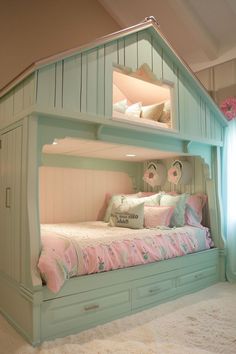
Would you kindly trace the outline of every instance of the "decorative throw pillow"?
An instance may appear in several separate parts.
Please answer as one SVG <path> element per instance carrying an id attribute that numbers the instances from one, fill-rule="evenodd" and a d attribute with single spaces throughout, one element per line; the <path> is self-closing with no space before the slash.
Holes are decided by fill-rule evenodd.
<path id="1" fill-rule="evenodd" d="M 163 111 L 159 118 L 159 122 L 166 123 L 170 123 L 170 114 L 171 110 L 170 101 L 166 101 L 164 104 Z"/>
<path id="2" fill-rule="evenodd" d="M 160 103 L 162 104 L 157 104 L 145 106 L 142 106 L 141 117 L 142 118 L 150 119 L 156 121 L 158 121 L 160 118 L 163 112 L 164 107 L 164 103 Z"/>
<path id="3" fill-rule="evenodd" d="M 116 202 L 113 204 L 110 219 L 109 225 L 112 226 L 123 227 L 135 229 L 139 229 L 143 228 L 144 218 L 144 203 L 142 202 L 137 203 L 133 205 L 130 205 L 127 201 L 127 200 L 122 201 L 124 202 Z"/>
<path id="4" fill-rule="evenodd" d="M 139 119 L 141 112 L 142 106 L 141 102 L 139 102 L 134 104 L 133 104 L 128 107 L 125 112 L 126 115 L 132 117 L 138 117 Z"/>
<path id="5" fill-rule="evenodd" d="M 140 197 L 140 198 L 145 204 L 145 206 L 159 206 L 160 204 L 161 194 L 159 193 L 157 193 L 153 195 Z"/>
<path id="6" fill-rule="evenodd" d="M 187 194 L 176 195 L 162 194 L 161 197 L 160 202 L 160 206 L 170 206 L 174 207 L 174 212 L 171 218 L 170 225 L 172 227 L 177 226 L 175 227 L 180 227 L 184 225 L 185 223 L 185 212 L 186 200 L 188 196 Z"/>
<path id="7" fill-rule="evenodd" d="M 116 195 L 110 196 L 110 199 L 108 195 L 107 201 L 108 200 L 109 200 L 108 203 L 105 214 L 104 218 L 104 222 L 109 222 L 109 220 L 111 213 L 112 207 L 115 202 L 117 202 L 121 203 L 121 201 L 127 198 L 137 198 L 138 194 L 139 193 L 133 193 L 135 194 L 130 194 Z"/>
<path id="8" fill-rule="evenodd" d="M 202 218 L 202 212 L 203 208 L 206 204 L 207 198 L 206 194 L 201 193 L 198 193 L 191 195 L 187 198 L 186 202 L 186 206 L 185 219 L 186 224 L 193 226 L 201 226 Z"/>
<path id="9" fill-rule="evenodd" d="M 126 109 L 128 108 L 127 99 L 126 99 L 119 101 L 113 104 L 113 111 L 119 112 L 121 113 L 125 113 Z"/>
<path id="10" fill-rule="evenodd" d="M 170 220 L 172 216 L 174 211 L 174 207 L 170 206 L 171 207 L 159 206 L 144 206 L 144 226 L 147 228 L 153 228 L 159 226 L 164 226 L 168 227 L 170 224 Z"/>

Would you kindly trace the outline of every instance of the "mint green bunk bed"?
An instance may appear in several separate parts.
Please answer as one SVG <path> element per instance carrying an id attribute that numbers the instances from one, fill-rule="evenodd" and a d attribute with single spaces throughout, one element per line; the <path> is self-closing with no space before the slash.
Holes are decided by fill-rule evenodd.
<path id="1" fill-rule="evenodd" d="M 164 37 L 153 19 L 148 19 L 142 23 L 102 38 L 86 46 L 74 49 L 35 63 L 1 91 L 0 106 L 0 172 L 0 201 L 0 311 L 18 331 L 33 345 L 37 345 L 43 341 L 77 332 L 91 327 L 141 310 L 203 288 L 225 279 L 224 261 L 225 257 L 220 194 L 221 184 L 221 153 L 225 128 L 227 121 L 191 71 L 176 53 Z M 208 250 L 158 262 L 68 279 L 58 293 L 51 293 L 42 281 L 37 265 L 41 250 L 40 223 L 40 200 L 41 196 L 40 173 L 43 166 L 69 169 L 122 172 L 131 178 L 133 191 L 148 191 L 152 189 L 141 179 L 149 161 L 161 161 L 167 168 L 176 159 L 191 162 L 194 170 L 191 181 L 183 185 L 175 185 L 165 181 L 156 190 L 196 193 L 201 192 L 208 194 L 208 203 L 204 217 L 205 225 L 209 227 L 215 246 Z M 69 154 L 63 149 L 54 153 L 53 143 L 68 139 L 82 143 L 93 142 L 98 149 L 89 155 Z M 146 113 L 142 117 L 135 115 L 140 108 L 140 99 L 148 106 L 155 106 L 156 88 L 162 89 L 166 99 L 160 99 L 162 114 L 168 100 L 169 106 L 161 120 L 155 120 Z M 115 147 L 129 147 L 143 152 L 142 158 L 134 160 L 120 157 L 115 159 L 108 152 Z M 141 83 L 147 85 L 145 90 L 135 89 Z M 101 144 L 105 144 L 106 148 L 103 153 L 98 154 Z M 144 93 L 150 89 L 154 94 L 144 98 Z"/>

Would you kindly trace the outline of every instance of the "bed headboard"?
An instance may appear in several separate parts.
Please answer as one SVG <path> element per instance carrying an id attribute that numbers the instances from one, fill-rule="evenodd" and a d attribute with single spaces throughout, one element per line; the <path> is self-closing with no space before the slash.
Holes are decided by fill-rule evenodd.
<path id="1" fill-rule="evenodd" d="M 127 173 L 118 171 L 95 170 L 71 168 L 55 167 L 44 166 L 40 167 L 39 180 L 40 223 L 55 223 L 97 220 L 99 213 L 104 204 L 105 198 L 107 193 L 115 194 L 126 193 L 133 193 L 133 186 L 131 177 Z"/>

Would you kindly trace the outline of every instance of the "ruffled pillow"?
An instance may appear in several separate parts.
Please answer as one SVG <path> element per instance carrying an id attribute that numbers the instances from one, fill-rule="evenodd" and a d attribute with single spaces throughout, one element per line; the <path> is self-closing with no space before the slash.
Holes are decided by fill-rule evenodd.
<path id="1" fill-rule="evenodd" d="M 174 195 L 165 194 L 161 194 L 160 202 L 160 206 L 170 206 L 174 207 L 174 212 L 171 218 L 170 225 L 172 227 L 179 227 L 184 226 L 185 222 L 185 212 L 186 200 L 189 195 L 188 194 Z"/>
<path id="2" fill-rule="evenodd" d="M 117 201 L 113 204 L 109 223 L 110 226 L 123 227 L 135 229 L 141 229 L 143 228 L 144 220 L 144 203 L 142 202 L 136 203 L 138 202 L 132 204 L 131 206 L 127 199 L 122 202 L 117 202 Z"/>
<path id="3" fill-rule="evenodd" d="M 202 218 L 202 212 L 203 208 L 206 204 L 207 198 L 206 194 L 201 193 L 198 193 L 191 195 L 187 198 L 186 202 L 186 206 L 185 219 L 186 224 L 193 226 L 201 226 Z"/>
<path id="4" fill-rule="evenodd" d="M 170 206 L 171 207 L 165 206 L 144 206 L 144 226 L 147 228 L 152 228 L 160 226 L 164 226 L 168 227 L 170 225 L 170 221 L 174 211 L 174 207 Z"/>

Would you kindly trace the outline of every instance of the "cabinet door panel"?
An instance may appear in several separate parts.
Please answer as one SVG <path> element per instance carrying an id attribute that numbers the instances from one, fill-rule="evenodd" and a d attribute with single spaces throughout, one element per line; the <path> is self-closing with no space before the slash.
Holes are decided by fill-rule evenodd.
<path id="1" fill-rule="evenodd" d="M 0 163 L 0 270 L 11 278 L 19 282 L 20 280 L 20 239 L 21 235 L 20 231 L 21 225 L 21 175 L 22 153 L 22 127 L 19 127 L 2 135 L 1 136 Z"/>

